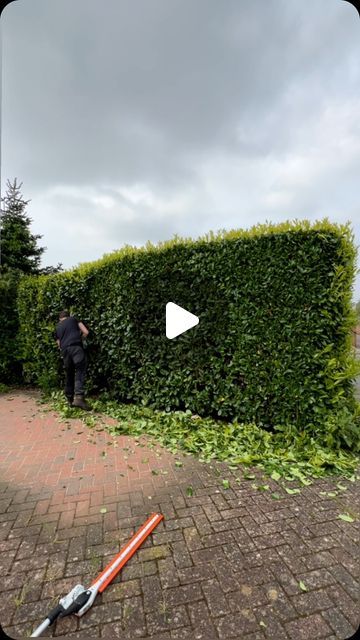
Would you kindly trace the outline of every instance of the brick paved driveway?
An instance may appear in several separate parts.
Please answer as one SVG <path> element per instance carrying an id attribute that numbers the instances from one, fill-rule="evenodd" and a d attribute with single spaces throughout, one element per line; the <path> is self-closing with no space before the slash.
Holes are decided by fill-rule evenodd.
<path id="1" fill-rule="evenodd" d="M 141 638 L 161 640 L 228 640 L 347 638 L 353 634 L 359 623 L 359 522 L 347 523 L 337 518 L 339 513 L 360 511 L 359 483 L 340 481 L 348 489 L 333 499 L 319 493 L 335 488 L 337 480 L 320 480 L 291 496 L 269 478 L 265 481 L 282 496 L 276 501 L 266 492 L 253 488 L 254 480 L 243 480 L 241 470 L 232 473 L 224 464 L 205 465 L 188 456 L 174 456 L 145 438 L 111 437 L 100 424 L 92 430 L 77 420 L 61 423 L 54 412 L 45 412 L 36 402 L 36 393 L 20 392 L 0 396 L 0 572 L 1 578 L 0 621 L 10 637 L 27 637 L 52 606 L 79 581 L 86 587 L 151 512 L 161 511 L 165 519 L 83 618 L 64 618 L 43 635 L 72 638 Z M 228 478 L 230 487 L 225 489 L 222 480 Z M 193 495 L 189 497 L 187 487 L 193 486 Z M 300 589 L 300 580 L 308 591 Z"/>

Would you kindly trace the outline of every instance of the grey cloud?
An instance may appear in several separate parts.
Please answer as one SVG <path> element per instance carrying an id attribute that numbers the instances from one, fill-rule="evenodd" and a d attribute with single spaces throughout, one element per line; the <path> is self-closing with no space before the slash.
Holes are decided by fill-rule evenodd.
<path id="1" fill-rule="evenodd" d="M 156 241 L 178 233 L 195 236 L 213 227 L 247 226 L 270 217 L 275 220 L 304 215 L 357 215 L 357 185 L 360 161 L 349 140 L 360 141 L 359 126 L 353 117 L 360 100 L 359 21 L 353 6 L 340 0 L 225 0 L 107 0 L 103 3 L 93 0 L 19 0 L 5 8 L 2 17 L 3 51 L 3 177 L 17 176 L 24 182 L 25 196 L 32 198 L 30 209 L 36 231 L 44 234 L 48 262 L 63 261 L 66 265 L 94 258 L 126 242 L 139 244 L 148 239 Z M 145 184 L 155 199 L 130 203 L 119 192 Z M 107 209 L 88 196 L 90 187 L 100 196 L 114 197 L 114 207 Z M 288 166 L 300 157 L 303 182 L 294 180 Z M 69 228 L 82 230 L 81 256 L 77 253 Z M 333 126 L 326 119 L 327 109 L 339 103 L 350 107 L 335 113 Z M 326 142 L 326 136 L 342 139 L 346 149 L 340 153 Z M 76 194 L 50 191 L 57 185 L 77 188 Z M 165 214 L 167 203 L 183 197 L 185 201 Z"/>
<path id="2" fill-rule="evenodd" d="M 7 104 L 5 91 L 5 122 L 9 138 L 21 139 L 22 161 L 34 182 L 63 180 L 73 183 L 109 180 L 152 180 L 162 183 L 196 179 L 187 162 L 192 153 L 210 153 L 217 148 L 227 148 L 237 154 L 260 153 L 273 148 L 268 121 L 278 130 L 277 142 L 286 145 L 290 131 L 286 121 L 287 109 L 282 106 L 283 94 L 289 85 L 300 82 L 306 87 L 316 85 L 318 94 L 326 90 L 325 82 L 334 74 L 354 37 L 353 31 L 343 38 L 346 20 L 337 20 L 341 14 L 340 2 L 330 13 L 323 12 L 324 2 L 312 2 L 311 19 L 294 1 L 252 0 L 248 2 L 229 1 L 224 5 L 213 0 L 183 1 L 108 1 L 99 10 L 99 3 L 82 0 L 57 2 L 35 0 L 30 3 L 20 1 L 4 10 L 5 80 L 9 87 Z M 239 123 L 247 131 L 264 132 L 257 148 L 236 139 L 235 130 Z M 26 119 L 11 83 L 20 81 L 26 101 Z M 17 72 L 13 80 L 6 73 L 6 55 Z M 21 37 L 27 44 L 29 55 L 18 53 Z M 38 135 L 29 135 L 29 122 Z M 22 29 L 14 30 L 21 17 Z M 6 32 L 16 37 L 11 44 Z M 46 160 L 51 150 L 51 164 Z"/>

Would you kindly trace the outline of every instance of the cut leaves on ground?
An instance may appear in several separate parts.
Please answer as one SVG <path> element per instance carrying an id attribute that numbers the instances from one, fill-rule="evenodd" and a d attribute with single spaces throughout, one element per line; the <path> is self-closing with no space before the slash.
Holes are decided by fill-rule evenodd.
<path id="1" fill-rule="evenodd" d="M 259 468 L 276 482 L 282 479 L 290 481 L 296 480 L 305 486 L 311 483 L 311 478 L 333 475 L 343 476 L 354 482 L 360 459 L 356 453 L 342 449 L 332 449 L 322 443 L 320 439 L 313 436 L 310 431 L 298 433 L 294 426 L 284 427 L 270 432 L 254 424 L 243 424 L 236 421 L 228 423 L 206 417 L 193 420 L 191 410 L 170 412 L 156 410 L 146 406 L 123 404 L 114 400 L 106 393 L 98 398 L 92 400 L 92 408 L 100 414 L 108 416 L 116 420 L 117 424 L 106 428 L 112 436 L 124 434 L 133 436 L 137 438 L 144 435 L 171 451 L 199 457 L 206 462 L 215 461 L 226 462 L 234 468 L 243 465 Z M 54 408 L 67 417 L 85 418 L 75 410 L 76 415 L 69 415 L 69 410 L 66 406 L 66 400 L 61 392 L 53 392 L 50 399 Z M 242 476 L 246 480 L 256 480 L 255 474 L 247 472 Z M 286 489 L 287 493 L 300 493 L 300 489 Z M 149 441 L 146 446 L 150 449 L 156 445 Z"/>

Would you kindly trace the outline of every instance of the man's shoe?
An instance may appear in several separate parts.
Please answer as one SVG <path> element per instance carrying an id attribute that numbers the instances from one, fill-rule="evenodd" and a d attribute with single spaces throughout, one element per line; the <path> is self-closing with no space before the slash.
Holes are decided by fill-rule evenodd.
<path id="1" fill-rule="evenodd" d="M 75 407 L 80 408 L 87 411 L 91 410 L 90 406 L 87 404 L 83 395 L 75 395 L 74 398 L 73 405 L 71 406 Z"/>
<path id="2" fill-rule="evenodd" d="M 71 407 L 73 406 L 74 397 L 72 396 L 66 396 L 67 397 L 67 401 L 70 408 Z"/>

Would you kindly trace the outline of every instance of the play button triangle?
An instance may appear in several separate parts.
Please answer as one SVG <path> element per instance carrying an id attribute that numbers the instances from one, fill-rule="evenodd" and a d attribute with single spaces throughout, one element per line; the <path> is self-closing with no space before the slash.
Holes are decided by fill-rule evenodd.
<path id="1" fill-rule="evenodd" d="M 185 309 L 172 302 L 166 303 L 166 336 L 168 339 L 172 339 L 194 327 L 199 323 L 199 318 Z"/>

